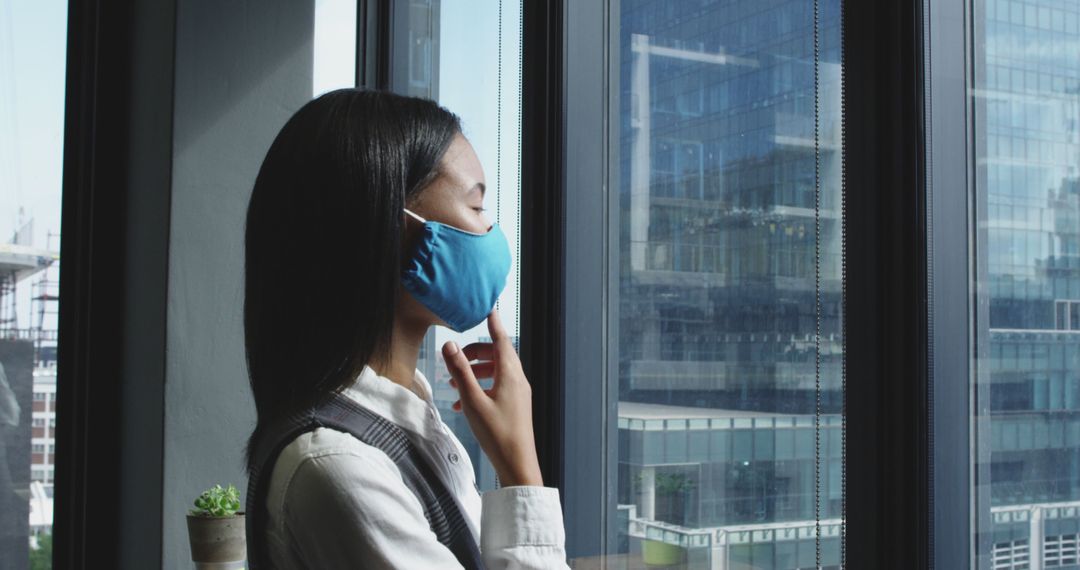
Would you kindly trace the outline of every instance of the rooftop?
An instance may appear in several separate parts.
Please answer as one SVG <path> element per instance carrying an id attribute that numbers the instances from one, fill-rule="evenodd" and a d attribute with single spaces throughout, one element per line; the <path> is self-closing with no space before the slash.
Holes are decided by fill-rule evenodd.
<path id="1" fill-rule="evenodd" d="M 758 418 L 777 418 L 812 417 L 812 415 L 725 409 L 706 408 L 630 402 L 618 402 L 618 415 L 620 419 L 658 420 L 705 419 Z"/>
<path id="2" fill-rule="evenodd" d="M 44 269 L 60 257 L 57 252 L 20 245 L 5 243 L 0 245 L 0 273 L 7 275 L 14 274 L 14 281 L 19 281 Z"/>

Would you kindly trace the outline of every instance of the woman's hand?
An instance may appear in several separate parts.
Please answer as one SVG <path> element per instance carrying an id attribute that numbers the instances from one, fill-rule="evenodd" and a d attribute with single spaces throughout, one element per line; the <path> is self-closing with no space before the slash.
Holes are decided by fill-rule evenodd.
<path id="1" fill-rule="evenodd" d="M 523 372 L 519 358 L 496 312 L 492 311 L 487 320 L 492 342 L 471 344 L 461 349 L 453 342 L 446 342 L 442 348 L 445 361 L 452 378 L 449 384 L 458 390 L 460 399 L 452 405 L 455 411 L 463 411 L 474 434 L 493 465 L 502 486 L 532 485 L 543 486 L 536 453 L 532 422 L 531 388 Z M 478 378 L 494 378 L 493 388 L 485 390 L 478 384 Z"/>

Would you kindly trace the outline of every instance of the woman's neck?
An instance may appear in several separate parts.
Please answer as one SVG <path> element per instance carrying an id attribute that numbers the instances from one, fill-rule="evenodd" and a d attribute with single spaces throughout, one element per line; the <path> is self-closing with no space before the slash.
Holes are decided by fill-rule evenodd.
<path id="1" fill-rule="evenodd" d="M 395 318 L 391 334 L 391 340 L 389 350 L 386 358 L 372 364 L 372 368 L 380 375 L 414 392 L 423 397 L 414 381 L 415 373 L 421 345 L 429 327 L 426 323 L 415 321 L 410 322 L 402 318 Z"/>

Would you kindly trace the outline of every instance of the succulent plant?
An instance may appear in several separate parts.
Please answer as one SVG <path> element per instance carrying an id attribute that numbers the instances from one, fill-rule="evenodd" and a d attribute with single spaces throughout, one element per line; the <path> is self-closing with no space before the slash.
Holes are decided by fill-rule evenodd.
<path id="1" fill-rule="evenodd" d="M 189 513 L 194 516 L 217 517 L 227 517 L 235 515 L 241 508 L 239 492 L 235 486 L 230 484 L 226 489 L 219 484 L 202 493 L 194 502 L 195 509 L 191 509 Z"/>

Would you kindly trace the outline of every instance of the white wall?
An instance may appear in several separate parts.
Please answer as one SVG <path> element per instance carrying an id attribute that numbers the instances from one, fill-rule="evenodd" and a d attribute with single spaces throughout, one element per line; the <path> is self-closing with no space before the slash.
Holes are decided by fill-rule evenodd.
<path id="1" fill-rule="evenodd" d="M 294 111 L 311 98 L 314 15 L 313 0 L 212 1 L 208 0 L 177 0 L 173 166 L 169 253 L 164 450 L 163 536 L 163 569 L 191 568 L 184 517 L 189 504 L 201 490 L 215 483 L 233 483 L 247 492 L 242 456 L 243 446 L 254 424 L 254 408 L 247 381 L 243 349 L 242 311 L 243 227 L 248 198 L 259 166 L 274 136 Z"/>

